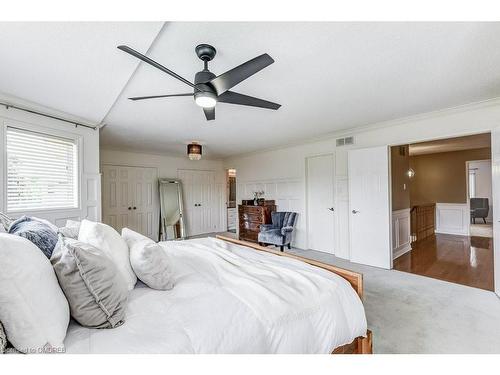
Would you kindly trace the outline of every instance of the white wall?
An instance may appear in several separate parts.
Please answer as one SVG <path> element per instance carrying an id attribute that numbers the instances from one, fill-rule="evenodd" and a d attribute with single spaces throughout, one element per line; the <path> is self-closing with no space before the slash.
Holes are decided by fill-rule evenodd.
<path id="1" fill-rule="evenodd" d="M 97 221 L 101 220 L 101 193 L 99 167 L 99 131 L 83 127 L 76 127 L 71 124 L 10 108 L 9 110 L 0 105 L 0 174 L 1 178 L 0 189 L 0 211 L 6 212 L 6 194 L 5 190 L 6 168 L 5 130 L 8 125 L 21 127 L 30 130 L 74 138 L 78 140 L 79 150 L 79 161 L 80 167 L 79 184 L 80 200 L 78 209 L 43 211 L 36 211 L 8 214 L 10 216 L 17 217 L 25 214 L 45 218 L 59 226 L 63 226 L 68 218 L 79 220 L 85 218 Z M 64 118 L 71 118 L 67 115 L 63 114 L 38 106 L 31 106 L 25 102 L 21 103 L 13 99 L 2 96 L 1 100 L 38 110 L 44 113 L 55 114 Z"/>
<path id="2" fill-rule="evenodd" d="M 490 223 L 493 221 L 492 209 L 493 205 L 492 190 L 492 177 L 491 160 L 484 160 L 480 161 L 468 161 L 468 169 L 475 169 L 476 181 L 476 192 L 475 196 L 479 198 L 488 198 L 489 202 L 489 212 L 486 221 Z M 481 218 L 478 222 L 482 222 Z"/>
<path id="3" fill-rule="evenodd" d="M 325 153 L 335 152 L 336 195 L 337 201 L 336 214 L 338 246 L 335 250 L 337 255 L 349 259 L 348 206 L 345 201 L 347 178 L 347 149 L 404 144 L 427 140 L 472 134 L 489 131 L 500 125 L 500 99 L 486 102 L 473 104 L 457 108 L 425 114 L 406 119 L 370 125 L 349 132 L 345 131 L 334 133 L 320 140 L 262 152 L 228 158 L 224 161 L 225 167 L 237 168 L 238 184 L 238 200 L 248 195 L 242 188 L 242 185 L 285 181 L 287 185 L 293 184 L 295 197 L 293 208 L 299 212 L 299 220 L 297 226 L 297 232 L 293 245 L 300 248 L 307 248 L 307 234 L 305 230 L 305 157 Z M 335 147 L 335 139 L 347 135 L 355 135 L 355 142 L 354 146 Z M 279 205 L 279 210 L 287 208 Z"/>
<path id="4" fill-rule="evenodd" d="M 210 160 L 202 159 L 198 161 L 191 161 L 186 157 L 180 157 L 164 155 L 101 149 L 100 152 L 101 165 L 108 164 L 115 165 L 145 167 L 153 167 L 157 169 L 159 178 L 178 178 L 178 169 L 199 170 L 208 170 L 216 172 L 216 188 L 224 193 L 224 199 L 221 201 L 220 214 L 221 221 L 220 226 L 225 231 L 227 226 L 226 216 L 227 218 L 226 207 L 226 182 L 225 171 L 223 167 L 223 162 L 218 160 Z"/>

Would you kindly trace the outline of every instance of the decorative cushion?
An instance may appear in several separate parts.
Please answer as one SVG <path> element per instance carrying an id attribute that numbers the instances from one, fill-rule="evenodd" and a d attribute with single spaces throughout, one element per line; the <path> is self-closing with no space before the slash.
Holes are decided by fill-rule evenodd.
<path id="1" fill-rule="evenodd" d="M 9 233 L 23 237 L 34 243 L 44 254 L 49 259 L 58 240 L 57 235 L 57 227 L 45 220 L 34 217 L 23 216 L 11 223 L 9 229 Z"/>
<path id="2" fill-rule="evenodd" d="M 132 290 L 137 282 L 137 278 L 130 264 L 129 249 L 125 241 L 116 230 L 106 224 L 93 222 L 88 220 L 83 220 L 81 223 L 78 238 L 79 241 L 89 244 L 101 250 L 114 262 L 127 284 L 128 290 Z"/>
<path id="3" fill-rule="evenodd" d="M 142 235 L 127 228 L 122 228 L 122 236 L 129 246 L 130 252 L 130 259 L 132 268 L 139 279 L 144 283 L 151 288 L 161 290 L 168 290 L 173 288 L 171 264 L 168 255 L 163 247 L 156 243 L 152 240 Z"/>
<path id="4" fill-rule="evenodd" d="M 128 228 L 123 228 L 121 234 L 122 237 L 125 241 L 129 248 L 135 243 L 139 241 L 146 241 L 150 243 L 156 243 L 151 239 L 141 234 Z"/>
<path id="5" fill-rule="evenodd" d="M 128 291 L 126 283 L 114 262 L 101 250 L 91 245 L 61 235 L 52 257 L 51 261 L 62 289 L 69 303 L 71 316 L 83 326 L 95 328 L 113 328 L 122 324 L 124 320 Z"/>
<path id="6" fill-rule="evenodd" d="M 64 350 L 63 342 L 69 322 L 69 310 L 68 303 L 59 285 L 54 271 L 49 261 L 33 243 L 23 237 L 0 233 L 0 319 L 9 338 L 9 342 L 17 349 L 23 352 L 34 353 L 56 351 Z"/>
<path id="7" fill-rule="evenodd" d="M 0 354 L 6 353 L 5 352 L 5 350 L 7 346 L 7 338 L 2 324 L 0 321 Z"/>
<path id="8" fill-rule="evenodd" d="M 67 220 L 66 222 L 66 226 L 58 229 L 58 233 L 62 234 L 63 236 L 68 238 L 77 239 L 78 237 L 80 227 L 81 223 L 80 221 Z"/>

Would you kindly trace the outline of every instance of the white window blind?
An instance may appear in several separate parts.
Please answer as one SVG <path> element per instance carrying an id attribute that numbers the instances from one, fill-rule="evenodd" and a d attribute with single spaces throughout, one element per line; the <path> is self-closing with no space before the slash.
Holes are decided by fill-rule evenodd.
<path id="1" fill-rule="evenodd" d="M 78 197 L 77 150 L 76 141 L 55 136 L 9 127 L 7 127 L 7 211 L 47 210 L 65 208 L 78 208 Z"/>

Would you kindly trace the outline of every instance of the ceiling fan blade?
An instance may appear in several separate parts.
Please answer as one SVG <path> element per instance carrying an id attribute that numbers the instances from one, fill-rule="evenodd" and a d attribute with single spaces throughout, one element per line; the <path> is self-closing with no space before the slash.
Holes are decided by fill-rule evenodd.
<path id="1" fill-rule="evenodd" d="M 250 106 L 270 109 L 277 110 L 282 106 L 279 104 L 275 103 L 261 99 L 230 91 L 226 91 L 226 92 L 219 96 L 218 95 L 217 101 L 220 102 L 234 104 Z"/>
<path id="2" fill-rule="evenodd" d="M 206 117 L 207 121 L 214 120 L 215 120 L 215 107 L 211 107 L 213 108 L 203 108 L 204 113 Z"/>
<path id="3" fill-rule="evenodd" d="M 194 84 L 185 79 L 162 65 L 142 54 L 129 47 L 124 45 L 117 46 L 117 48 L 143 61 L 162 71 L 166 73 L 199 91 L 202 91 L 195 87 Z"/>
<path id="4" fill-rule="evenodd" d="M 131 97 L 127 99 L 135 101 L 137 100 L 140 100 L 157 98 L 172 97 L 177 97 L 192 96 L 195 94 L 191 93 L 184 93 L 182 94 L 175 94 L 161 95 L 149 96 L 135 97 Z"/>
<path id="5" fill-rule="evenodd" d="M 275 61 L 267 54 L 263 54 L 242 64 L 218 76 L 210 81 L 209 82 L 215 89 L 218 95 L 220 95 L 230 89 L 234 86 L 258 72 L 273 63 Z"/>

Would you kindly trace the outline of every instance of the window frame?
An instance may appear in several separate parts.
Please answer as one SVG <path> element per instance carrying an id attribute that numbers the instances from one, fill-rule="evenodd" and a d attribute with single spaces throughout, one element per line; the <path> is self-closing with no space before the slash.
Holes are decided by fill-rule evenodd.
<path id="1" fill-rule="evenodd" d="M 4 120 L 2 130 L 3 161 L 2 166 L 3 171 L 2 176 L 3 178 L 2 189 L 4 212 L 8 214 L 17 215 L 25 213 L 51 213 L 77 211 L 81 210 L 82 206 L 82 201 L 83 161 L 83 139 L 82 135 L 75 133 L 41 125 L 11 120 Z M 8 180 L 7 182 L 8 168 L 7 137 L 7 128 L 14 128 L 24 131 L 37 133 L 44 135 L 67 139 L 75 142 L 77 162 L 76 185 L 75 183 L 77 199 L 75 207 L 49 208 L 45 208 L 13 210 L 8 210 Z"/>
<path id="2" fill-rule="evenodd" d="M 471 169 L 469 166 L 468 171 L 468 199 L 476 198 L 476 188 L 477 180 L 476 169 Z"/>

